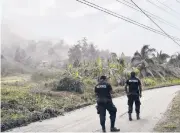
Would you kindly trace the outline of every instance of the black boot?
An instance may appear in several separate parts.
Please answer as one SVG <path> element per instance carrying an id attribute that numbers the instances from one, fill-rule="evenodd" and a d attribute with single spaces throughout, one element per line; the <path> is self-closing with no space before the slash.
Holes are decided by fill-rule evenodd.
<path id="1" fill-rule="evenodd" d="M 129 121 L 132 121 L 132 117 L 130 112 L 129 115 Z"/>
<path id="2" fill-rule="evenodd" d="M 102 126 L 102 131 L 105 132 L 106 132 L 106 130 L 105 126 Z"/>
<path id="3" fill-rule="evenodd" d="M 137 115 L 137 120 L 141 119 L 140 118 L 139 113 L 135 114 Z"/>
<path id="4" fill-rule="evenodd" d="M 116 127 L 112 127 L 114 128 L 111 128 L 111 132 L 119 132 L 121 130 L 116 128 Z"/>
<path id="5" fill-rule="evenodd" d="M 104 128 L 101 129 L 103 130 L 101 131 L 106 132 L 106 129 Z"/>

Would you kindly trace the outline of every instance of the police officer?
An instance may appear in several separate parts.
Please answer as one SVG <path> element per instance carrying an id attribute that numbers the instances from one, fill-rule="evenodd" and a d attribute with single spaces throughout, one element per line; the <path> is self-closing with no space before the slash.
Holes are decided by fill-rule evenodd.
<path id="1" fill-rule="evenodd" d="M 135 101 L 135 107 L 137 119 L 139 120 L 140 118 L 139 113 L 140 115 L 140 107 L 141 103 L 139 97 L 143 96 L 142 95 L 141 91 L 142 93 L 141 81 L 135 76 L 135 72 L 131 72 L 131 75 L 130 80 L 129 78 L 126 82 L 125 89 L 128 99 L 128 108 L 129 120 L 132 121 L 132 116 L 131 116 L 133 109 L 133 104 Z"/>
<path id="2" fill-rule="evenodd" d="M 115 123 L 116 115 L 117 110 L 114 104 L 113 104 L 111 95 L 112 89 L 111 85 L 107 82 L 107 80 L 106 76 L 101 76 L 100 79 L 99 83 L 95 86 L 95 92 L 97 99 L 97 110 L 100 117 L 100 123 L 102 127 L 103 132 L 106 132 L 105 122 L 106 118 L 106 111 L 107 109 L 110 115 L 111 125 L 111 132 L 117 132 L 121 130 L 115 127 Z"/>

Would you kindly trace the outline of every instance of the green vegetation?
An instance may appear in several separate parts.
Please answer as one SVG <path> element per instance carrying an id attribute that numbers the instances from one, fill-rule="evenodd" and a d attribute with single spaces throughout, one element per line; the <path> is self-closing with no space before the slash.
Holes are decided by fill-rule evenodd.
<path id="1" fill-rule="evenodd" d="M 84 89 L 84 85 L 82 81 L 71 77 L 66 77 L 62 79 L 61 79 L 59 83 L 58 84 L 56 89 L 60 91 L 68 91 L 72 92 L 73 91 L 81 93 L 83 93 Z"/>
<path id="2" fill-rule="evenodd" d="M 123 54 L 119 57 L 114 53 L 110 53 L 106 56 L 104 55 L 95 48 L 93 44 L 89 44 L 85 38 L 77 44 L 69 50 L 69 59 L 67 64 L 61 69 L 54 68 L 48 69 L 47 68 L 34 70 L 32 73 L 25 76 L 22 75 L 10 77 L 3 77 L 1 80 L 1 117 L 2 119 L 1 130 L 5 131 L 9 129 L 36 121 L 46 119 L 60 115 L 63 115 L 63 113 L 95 103 L 94 87 L 100 75 L 107 75 L 113 87 L 113 97 L 115 97 L 123 95 L 125 82 L 130 75 L 130 71 L 135 71 L 137 75 L 141 80 L 143 85 L 143 89 L 151 89 L 156 87 L 160 87 L 180 84 L 180 65 L 179 54 L 170 57 L 166 54 L 162 52 L 155 54 L 155 50 L 146 45 L 141 50 L 141 52 L 136 52 L 130 62 Z M 16 50 L 16 59 L 20 62 L 25 60 L 19 60 L 21 51 Z M 49 54 L 52 56 L 54 49 L 49 50 Z M 4 73 L 6 75 L 5 70 Z"/>
<path id="3" fill-rule="evenodd" d="M 175 98 L 173 100 L 171 106 L 165 114 L 164 117 L 164 119 L 160 120 L 160 121 L 156 126 L 154 130 L 157 132 L 180 132 L 180 91 Z"/>
<path id="4" fill-rule="evenodd" d="M 36 93 L 32 91 L 32 88 L 36 88 L 38 84 L 31 82 L 33 83 L 25 83 L 23 80 L 18 82 L 24 82 L 24 84 L 20 84 L 16 85 L 12 84 L 12 80 L 10 80 L 11 82 L 2 83 L 1 88 L 1 95 L 2 93 L 1 102 L 1 117 L 2 125 L 1 130 L 4 131 L 11 128 L 24 125 L 32 122 L 50 118 L 55 117 L 59 115 L 63 115 L 64 112 L 72 111 L 72 110 L 80 108 L 95 103 L 95 97 L 93 91 L 95 81 L 94 81 L 90 79 L 85 79 L 81 82 L 86 86 L 83 93 L 80 91 L 74 92 L 70 91 L 67 86 L 67 90 L 60 90 L 59 92 L 58 87 L 56 91 L 52 90 L 45 91 L 42 93 L 44 89 L 42 84 L 40 91 L 41 92 Z M 159 86 L 163 86 L 165 85 L 164 81 L 163 81 L 156 79 L 151 79 L 146 78 L 146 79 L 142 81 L 148 82 L 148 86 L 142 88 L 147 89 L 153 87 Z M 123 95 L 124 88 L 120 86 L 116 87 L 114 87 L 113 97 L 115 97 Z M 180 84 L 180 79 L 171 78 L 171 80 L 166 81 L 166 85 Z M 64 82 L 60 82 L 65 85 L 67 81 L 63 81 L 67 78 L 60 80 Z M 53 83 L 54 85 L 54 80 L 53 82 L 49 82 L 49 84 Z M 5 81 L 5 79 L 1 80 Z M 80 88 L 82 87 L 78 87 L 76 88 Z M 16 82 L 16 80 L 13 81 Z M 56 84 L 58 83 L 57 81 Z"/>
<path id="5" fill-rule="evenodd" d="M 168 78 L 164 79 L 156 78 L 143 78 L 142 81 L 143 86 L 150 88 L 153 87 L 151 88 L 156 87 L 161 87 L 165 86 L 178 85 L 180 84 L 180 79 L 178 78 Z"/>
<path id="6" fill-rule="evenodd" d="M 67 92 L 55 93 L 58 95 L 52 95 L 36 93 L 31 93 L 31 88 L 35 87 L 37 85 L 30 84 L 26 84 L 19 86 L 12 85 L 6 84 L 7 85 L 2 84 L 1 88 L 1 92 L 2 96 L 1 99 L 1 116 L 2 124 L 1 129 L 2 131 L 25 124 L 40 120 L 46 119 L 52 117 L 63 114 L 63 112 L 67 112 L 81 107 L 89 105 L 95 102 L 94 96 L 92 90 L 88 90 L 82 94 Z"/>

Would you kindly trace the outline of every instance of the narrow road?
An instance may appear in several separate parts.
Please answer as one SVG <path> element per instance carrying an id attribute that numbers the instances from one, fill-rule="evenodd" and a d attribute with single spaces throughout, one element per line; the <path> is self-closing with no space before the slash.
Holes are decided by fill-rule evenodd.
<path id="1" fill-rule="evenodd" d="M 180 90 L 180 86 L 174 86 L 172 87 L 167 87 L 145 91 L 143 92 L 143 96 L 141 99 L 141 120 L 136 121 L 135 113 L 133 113 L 133 118 L 135 119 L 131 122 L 128 121 L 127 106 L 127 97 L 125 96 L 120 97 L 114 99 L 114 103 L 116 106 L 118 110 L 117 115 L 116 126 L 120 128 L 122 133 L 123 132 L 152 132 L 155 125 L 160 119 L 168 107 L 176 93 L 176 92 Z M 101 131 L 101 128 L 99 122 L 99 116 L 97 115 L 95 105 L 92 105 L 72 112 L 70 113 L 65 114 L 65 116 L 61 116 L 54 118 L 42 121 L 43 122 L 36 122 L 24 127 L 16 128 L 12 130 L 9 131 L 14 132 L 94 132 L 98 131 L 97 132 Z M 110 124 L 109 115 L 107 111 L 106 123 L 107 131 L 109 131 L 109 126 Z"/>

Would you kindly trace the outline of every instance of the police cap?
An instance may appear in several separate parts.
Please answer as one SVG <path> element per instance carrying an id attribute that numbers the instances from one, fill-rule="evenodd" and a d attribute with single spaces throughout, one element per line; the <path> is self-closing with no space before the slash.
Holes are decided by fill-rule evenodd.
<path id="1" fill-rule="evenodd" d="M 102 80 L 106 80 L 107 78 L 107 77 L 103 75 L 99 78 Z"/>

